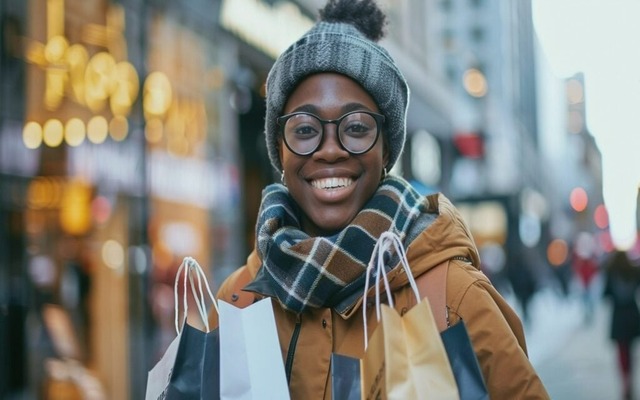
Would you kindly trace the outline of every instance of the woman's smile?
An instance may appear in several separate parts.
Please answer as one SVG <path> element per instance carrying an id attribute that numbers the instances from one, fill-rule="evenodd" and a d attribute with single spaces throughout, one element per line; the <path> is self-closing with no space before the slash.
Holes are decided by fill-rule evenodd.
<path id="1" fill-rule="evenodd" d="M 353 184 L 353 179 L 349 178 L 341 177 L 333 177 L 327 178 L 319 179 L 311 181 L 312 186 L 317 189 L 328 190 L 338 190 L 347 188 Z"/>

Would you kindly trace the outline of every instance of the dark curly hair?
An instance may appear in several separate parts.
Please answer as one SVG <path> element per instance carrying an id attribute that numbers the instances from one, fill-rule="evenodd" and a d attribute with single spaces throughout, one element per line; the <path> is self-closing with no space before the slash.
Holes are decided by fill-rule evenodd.
<path id="1" fill-rule="evenodd" d="M 385 29 L 388 21 L 386 16 L 378 6 L 374 0 L 329 0 L 325 6 L 319 12 L 320 20 L 328 22 L 348 23 L 354 26 L 370 40 L 377 42 L 384 37 L 386 33 Z"/>

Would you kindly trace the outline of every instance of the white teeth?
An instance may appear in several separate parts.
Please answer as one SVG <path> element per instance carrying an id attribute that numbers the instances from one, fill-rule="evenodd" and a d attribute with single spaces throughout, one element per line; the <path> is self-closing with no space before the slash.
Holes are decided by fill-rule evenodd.
<path id="1" fill-rule="evenodd" d="M 312 186 L 318 189 L 334 189 L 339 188 L 346 187 L 352 184 L 353 180 L 350 178 L 345 178 L 333 177 L 331 178 L 327 178 L 315 180 L 311 182 Z"/>

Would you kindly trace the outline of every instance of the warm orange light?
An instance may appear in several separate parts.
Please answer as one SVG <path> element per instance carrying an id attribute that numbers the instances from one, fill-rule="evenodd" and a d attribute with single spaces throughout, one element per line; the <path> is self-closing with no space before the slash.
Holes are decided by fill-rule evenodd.
<path id="1" fill-rule="evenodd" d="M 559 267 L 566 262 L 568 255 L 568 246 L 565 240 L 559 239 L 555 239 L 548 245 L 547 250 L 547 257 L 550 264 L 555 267 Z"/>
<path id="2" fill-rule="evenodd" d="M 61 228 L 66 232 L 73 235 L 81 235 L 86 233 L 91 227 L 90 213 L 91 187 L 84 182 L 76 181 L 68 183 L 64 189 L 60 205 L 60 213 L 59 215 Z"/>
<path id="3" fill-rule="evenodd" d="M 585 190 L 581 187 L 577 187 L 572 190 L 570 196 L 570 204 L 573 209 L 577 212 L 581 212 L 585 210 L 588 204 L 588 196 Z"/>
<path id="4" fill-rule="evenodd" d="M 482 97 L 486 95 L 488 88 L 487 81 L 483 73 L 477 69 L 472 68 L 464 72 L 463 79 L 463 85 L 465 89 L 471 96 L 476 97 Z"/>
<path id="5" fill-rule="evenodd" d="M 143 103 L 144 112 L 148 119 L 153 116 L 163 117 L 170 107 L 172 100 L 172 89 L 171 84 L 168 78 L 164 73 L 158 72 L 152 72 L 146 79 L 144 84 Z"/>
<path id="6" fill-rule="evenodd" d="M 120 116 L 116 116 L 109 122 L 109 132 L 112 138 L 116 141 L 122 141 L 127 137 L 129 129 L 128 124 L 128 120 L 124 117 Z"/>

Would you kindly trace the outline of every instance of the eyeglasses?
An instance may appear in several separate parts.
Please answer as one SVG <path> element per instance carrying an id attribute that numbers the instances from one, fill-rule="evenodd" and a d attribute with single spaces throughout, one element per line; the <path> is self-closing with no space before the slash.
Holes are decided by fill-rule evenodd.
<path id="1" fill-rule="evenodd" d="M 337 119 L 331 120 L 322 119 L 313 114 L 305 112 L 296 112 L 279 117 L 276 121 L 282 129 L 285 145 L 294 153 L 301 156 L 309 155 L 315 152 L 322 143 L 325 131 L 324 127 L 328 124 L 335 124 L 337 128 L 337 134 L 339 142 L 343 149 L 354 155 L 366 153 L 374 146 L 380 133 L 380 128 L 386 119 L 383 115 L 366 111 L 352 111 Z"/>

